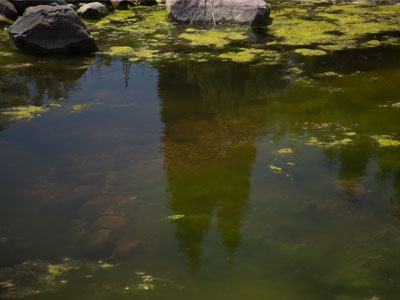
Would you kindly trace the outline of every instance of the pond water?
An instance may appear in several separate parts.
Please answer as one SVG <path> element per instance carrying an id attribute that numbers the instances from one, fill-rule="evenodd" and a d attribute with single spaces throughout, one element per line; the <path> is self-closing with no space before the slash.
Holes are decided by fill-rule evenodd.
<path id="1" fill-rule="evenodd" d="M 99 44 L 100 52 L 88 57 L 53 58 L 20 54 L 10 48 L 6 28 L 0 37 L 0 299 L 160 299 L 396 300 L 400 291 L 400 107 L 399 6 L 331 5 L 297 5 L 273 3 L 272 24 L 256 33 L 246 28 L 193 29 L 162 21 L 163 8 L 140 8 L 117 12 L 98 22 L 86 22 Z"/>

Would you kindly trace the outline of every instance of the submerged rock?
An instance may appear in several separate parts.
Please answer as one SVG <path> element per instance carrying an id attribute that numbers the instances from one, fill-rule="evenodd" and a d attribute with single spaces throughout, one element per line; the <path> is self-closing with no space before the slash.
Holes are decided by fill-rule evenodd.
<path id="1" fill-rule="evenodd" d="M 9 33 L 16 47 L 21 51 L 41 54 L 78 53 L 89 53 L 98 50 L 93 38 L 75 11 L 68 6 L 56 6 L 40 5 L 27 9 L 22 18 L 18 19 L 10 28 Z"/>
<path id="2" fill-rule="evenodd" d="M 129 241 L 118 243 L 113 250 L 112 255 L 115 256 L 120 257 L 124 257 L 129 255 L 136 251 L 143 250 L 147 244 L 145 241 L 139 240 L 131 240 L 133 241 Z"/>
<path id="3" fill-rule="evenodd" d="M 192 24 L 213 24 L 214 20 L 218 24 L 231 24 L 250 25 L 255 27 L 259 26 L 266 25 L 269 17 L 270 10 L 267 4 L 262 0 L 166 0 L 167 7 L 168 19 L 179 22 Z"/>
<path id="4" fill-rule="evenodd" d="M 96 230 L 103 229 L 109 229 L 113 230 L 121 228 L 130 222 L 127 218 L 121 216 L 115 215 L 105 215 L 100 217 L 92 224 L 92 228 Z"/>
<path id="5" fill-rule="evenodd" d="M 14 5 L 8 1 L 6 0 L 0 0 L 0 14 L 8 19 L 12 20 L 16 20 L 18 17 L 18 13 Z"/>
<path id="6" fill-rule="evenodd" d="M 53 6 L 60 5 L 67 5 L 67 2 L 64 0 L 9 0 L 16 8 L 19 14 L 21 14 L 29 7 L 41 5 L 49 5 Z"/>
<path id="7" fill-rule="evenodd" d="M 105 17 L 108 13 L 109 12 L 107 7 L 101 3 L 99 2 L 91 2 L 93 3 L 85 4 L 83 5 L 79 8 L 78 13 L 81 17 L 89 19 L 99 19 Z"/>

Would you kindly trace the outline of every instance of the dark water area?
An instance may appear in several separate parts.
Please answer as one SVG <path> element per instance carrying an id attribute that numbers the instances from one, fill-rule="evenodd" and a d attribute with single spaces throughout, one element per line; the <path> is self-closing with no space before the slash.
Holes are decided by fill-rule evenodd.
<path id="1" fill-rule="evenodd" d="M 400 71 L 399 46 L 394 43 L 342 49 L 319 55 L 302 55 L 283 49 L 285 59 L 273 64 L 207 59 L 173 59 L 162 57 L 149 63 L 131 61 L 124 53 L 110 57 L 101 53 L 88 57 L 52 58 L 12 53 L 5 37 L 0 45 L 0 271 L 0 299 L 167 299 L 390 300 L 397 299 L 400 291 L 400 93 L 399 89 Z M 129 41 L 114 40 L 111 35 L 99 38 L 101 51 L 115 45 L 134 45 Z"/>

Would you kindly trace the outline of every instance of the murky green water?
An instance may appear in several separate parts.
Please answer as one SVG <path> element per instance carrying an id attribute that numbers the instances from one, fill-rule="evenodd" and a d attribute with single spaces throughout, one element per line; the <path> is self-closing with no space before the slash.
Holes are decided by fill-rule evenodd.
<path id="1" fill-rule="evenodd" d="M 395 300 L 400 292 L 400 66 L 398 39 L 398 6 L 296 6 L 275 4 L 274 21 L 264 32 L 253 33 L 245 28 L 218 28 L 211 33 L 163 22 L 161 8 L 143 8 L 116 13 L 97 23 L 87 22 L 98 41 L 101 52 L 90 57 L 52 58 L 18 54 L 10 48 L 6 30 L 0 36 L 0 299 L 212 299 L 341 300 Z"/>

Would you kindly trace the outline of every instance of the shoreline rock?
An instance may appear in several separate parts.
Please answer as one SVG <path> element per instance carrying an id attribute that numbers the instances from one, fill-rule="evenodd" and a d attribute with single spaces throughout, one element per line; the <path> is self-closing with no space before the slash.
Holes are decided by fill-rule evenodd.
<path id="1" fill-rule="evenodd" d="M 90 53 L 98 50 L 95 42 L 84 24 L 75 11 L 67 5 L 63 6 L 54 6 L 41 5 L 33 7 L 27 8 L 23 16 L 16 21 L 9 29 L 9 34 L 17 49 L 24 52 L 43 54 L 71 54 Z"/>
<path id="2" fill-rule="evenodd" d="M 109 12 L 107 7 L 99 2 L 90 2 L 92 3 L 85 4 L 80 7 L 77 12 L 81 17 L 89 19 L 100 19 L 106 16 Z"/>
<path id="3" fill-rule="evenodd" d="M 15 7 L 21 16 L 28 7 L 43 5 L 49 5 L 53 6 L 62 5 L 67 5 L 67 2 L 64 0 L 9 0 Z"/>
<path id="4" fill-rule="evenodd" d="M 249 25 L 253 27 L 257 27 L 267 25 L 270 11 L 269 7 L 264 0 L 166 0 L 167 10 L 167 18 L 172 21 L 189 24 L 212 24 L 216 21 L 216 24 L 239 25 Z"/>
<path id="5" fill-rule="evenodd" d="M 0 16 L 2 16 L 10 20 L 14 21 L 18 18 L 18 14 L 17 10 L 14 5 L 10 2 L 6 0 L 0 0 Z"/>

